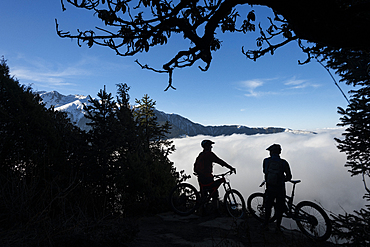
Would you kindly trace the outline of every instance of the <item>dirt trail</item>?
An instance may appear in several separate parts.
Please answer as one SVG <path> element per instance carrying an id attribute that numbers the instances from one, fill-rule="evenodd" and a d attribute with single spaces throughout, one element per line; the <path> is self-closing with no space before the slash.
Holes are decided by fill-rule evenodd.
<path id="1" fill-rule="evenodd" d="M 240 247 L 247 246 L 263 247 L 275 246 L 300 246 L 304 247 L 319 246 L 336 246 L 328 242 L 320 243 L 313 242 L 298 231 L 283 229 L 283 233 L 276 233 L 272 230 L 268 231 L 261 231 L 259 222 L 253 218 L 247 217 L 243 219 L 235 220 L 231 217 L 219 216 L 202 216 L 192 215 L 185 217 L 178 216 L 171 212 L 149 217 L 145 217 L 138 219 L 137 223 L 139 228 L 139 233 L 133 242 L 129 243 L 129 247 L 145 247 L 149 246 L 154 247 L 173 246 L 182 247 L 189 246 L 193 247 L 224 246 L 236 246 Z"/>

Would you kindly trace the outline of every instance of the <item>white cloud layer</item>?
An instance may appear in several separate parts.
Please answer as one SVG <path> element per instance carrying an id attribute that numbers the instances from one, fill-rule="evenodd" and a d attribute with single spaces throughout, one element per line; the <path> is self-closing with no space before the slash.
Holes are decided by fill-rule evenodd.
<path id="1" fill-rule="evenodd" d="M 256 88 L 260 87 L 265 83 L 261 80 L 257 79 L 253 80 L 248 80 L 240 82 L 239 85 L 241 86 L 242 90 L 249 92 L 245 94 L 245 96 L 250 97 L 257 97 L 261 95 L 263 93 L 255 91 Z"/>
<path id="2" fill-rule="evenodd" d="M 290 89 L 301 89 L 309 87 L 313 87 L 316 88 L 321 86 L 318 84 L 311 83 L 311 82 L 307 80 L 297 79 L 294 77 L 283 84 L 286 86 L 289 86 Z"/>
<path id="3" fill-rule="evenodd" d="M 334 137 L 340 138 L 344 129 L 324 129 L 315 131 L 318 134 L 296 134 L 287 132 L 267 135 L 256 135 L 252 136 L 242 135 L 223 136 L 217 137 L 200 136 L 177 139 L 173 139 L 177 150 L 170 157 L 178 170 L 184 170 L 193 177 L 188 182 L 199 187 L 193 173 L 193 164 L 197 155 L 201 152 L 200 141 L 206 138 L 215 141 L 213 150 L 218 156 L 237 169 L 237 173 L 230 176 L 232 187 L 240 191 L 246 202 L 250 193 L 264 190 L 258 187 L 263 178 L 262 167 L 262 160 L 269 155 L 266 149 L 270 144 L 277 143 L 282 145 L 282 152 L 281 157 L 288 161 L 292 170 L 293 178 L 303 180 L 296 188 L 295 204 L 303 200 L 315 201 L 335 214 L 343 214 L 344 210 L 349 213 L 359 209 L 364 206 L 365 202 L 362 198 L 365 192 L 361 177 L 351 177 L 348 168 L 344 167 L 346 160 L 346 155 L 337 149 Z M 222 167 L 216 164 L 213 169 L 216 174 L 227 170 Z M 291 193 L 291 184 L 287 182 L 287 193 Z M 223 193 L 222 188 L 220 188 L 221 196 Z"/>

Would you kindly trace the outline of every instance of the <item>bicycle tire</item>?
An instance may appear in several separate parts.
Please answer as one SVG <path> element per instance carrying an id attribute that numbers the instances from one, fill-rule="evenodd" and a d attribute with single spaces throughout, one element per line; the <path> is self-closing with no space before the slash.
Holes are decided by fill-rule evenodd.
<path id="1" fill-rule="evenodd" d="M 196 188 L 192 185 L 187 183 L 180 183 L 173 188 L 170 193 L 170 206 L 175 213 L 182 216 L 186 216 L 192 214 L 196 209 L 200 201 L 200 197 L 199 193 Z"/>
<path id="2" fill-rule="evenodd" d="M 307 236 L 312 239 L 316 241 L 326 241 L 330 236 L 332 231 L 332 227 L 331 222 L 328 216 L 322 208 L 316 204 L 312 202 L 308 201 L 303 201 L 298 203 L 295 210 L 295 215 L 294 220 L 296 221 L 297 225 L 302 232 Z"/>
<path id="3" fill-rule="evenodd" d="M 265 194 L 261 192 L 255 192 L 248 197 L 247 204 L 248 212 L 255 218 L 261 222 L 264 222 L 265 220 L 265 215 L 264 200 L 264 196 Z M 272 222 L 276 220 L 275 212 L 274 207 L 272 207 L 271 212 L 271 216 L 269 222 Z"/>
<path id="4" fill-rule="evenodd" d="M 242 218 L 246 212 L 246 208 L 244 199 L 241 193 L 235 189 L 231 189 L 226 192 L 224 196 L 224 203 L 226 210 L 231 217 L 236 218 Z"/>

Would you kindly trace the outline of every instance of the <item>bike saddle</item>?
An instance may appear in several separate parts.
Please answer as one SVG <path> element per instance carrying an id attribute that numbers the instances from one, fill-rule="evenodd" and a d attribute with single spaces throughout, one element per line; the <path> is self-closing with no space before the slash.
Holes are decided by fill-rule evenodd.
<path id="1" fill-rule="evenodd" d="M 296 184 L 301 182 L 301 180 L 290 180 L 291 183 Z"/>

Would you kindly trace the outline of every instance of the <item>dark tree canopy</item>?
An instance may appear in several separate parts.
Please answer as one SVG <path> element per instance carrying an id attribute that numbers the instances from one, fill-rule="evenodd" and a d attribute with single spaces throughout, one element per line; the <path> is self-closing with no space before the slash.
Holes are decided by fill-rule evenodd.
<path id="1" fill-rule="evenodd" d="M 227 32 L 238 32 L 246 34 L 259 28 L 260 36 L 256 41 L 256 47 L 243 47 L 243 54 L 254 60 L 269 52 L 273 54 L 276 49 L 294 40 L 312 42 L 311 48 L 301 46 L 309 55 L 313 45 L 338 49 L 369 51 L 368 40 L 367 36 L 370 31 L 370 1 L 364 0 L 313 0 L 307 1 L 285 0 L 278 1 L 274 0 L 206 0 L 202 1 L 194 0 L 142 0 L 138 1 L 124 0 L 61 0 L 62 9 L 66 10 L 65 1 L 76 7 L 92 11 L 101 20 L 104 27 L 97 27 L 93 30 L 79 31 L 75 34 L 62 31 L 56 21 L 57 32 L 60 37 L 64 37 L 77 39 L 79 46 L 81 41 L 86 43 L 90 47 L 95 44 L 109 47 L 122 56 L 132 56 L 143 51 L 147 52 L 154 46 L 166 44 L 171 35 L 181 33 L 185 39 L 190 41 L 190 45 L 179 50 L 168 62 L 163 65 L 163 69 L 157 69 L 136 62 L 144 68 L 169 74 L 169 87 L 172 87 L 172 69 L 192 66 L 197 60 L 205 62 L 205 66 L 199 68 L 204 71 L 208 70 L 212 60 L 212 53 L 221 48 L 221 41 L 216 34 Z M 269 7 L 273 10 L 275 16 L 269 17 L 270 27 L 262 27 L 257 23 L 254 8 L 257 5 Z M 247 11 L 247 16 L 241 16 L 238 12 L 242 9 Z M 277 42 L 272 39 L 276 37 L 280 37 Z"/>
<path id="2" fill-rule="evenodd" d="M 172 141 L 165 138 L 171 126 L 167 123 L 159 126 L 153 112 L 155 103 L 147 95 L 138 102 L 140 108 L 136 114 L 129 104 L 129 87 L 125 84 L 117 84 L 117 100 L 103 88 L 98 94 L 98 99 L 90 99 L 91 106 L 84 106 L 91 128 L 87 133 L 70 122 L 66 113 L 55 111 L 54 107 L 46 108 L 40 96 L 29 87 L 23 85 L 9 74 L 9 69 L 4 58 L 0 58 L 0 226 L 1 230 L 0 246 L 74 246 L 76 242 L 82 241 L 90 246 L 111 246 L 117 243 L 124 246 L 136 236 L 137 230 L 129 224 L 124 224 L 124 216 L 135 216 L 168 211 L 167 195 L 174 185 L 189 178 L 183 171 L 177 172 L 173 162 L 169 159 L 169 155 L 176 150 Z"/>

